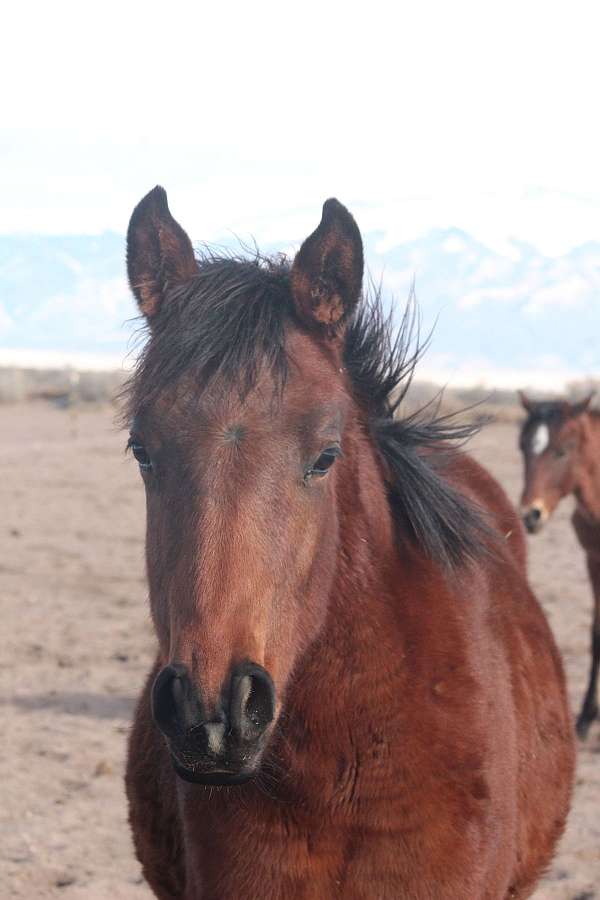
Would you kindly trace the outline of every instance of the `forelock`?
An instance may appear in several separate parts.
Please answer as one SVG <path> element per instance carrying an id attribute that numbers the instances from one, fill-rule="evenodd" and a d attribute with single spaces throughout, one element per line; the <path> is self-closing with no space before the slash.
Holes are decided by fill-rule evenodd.
<path id="1" fill-rule="evenodd" d="M 278 384 L 283 384 L 286 375 L 285 322 L 291 313 L 290 266 L 284 257 L 267 258 L 256 253 L 252 258 L 205 253 L 199 257 L 199 272 L 190 282 L 170 293 L 154 318 L 134 373 L 125 388 L 126 418 L 130 420 L 184 378 L 195 380 L 200 390 L 217 377 L 238 389 L 241 396 L 251 391 L 264 365 L 271 370 Z"/>

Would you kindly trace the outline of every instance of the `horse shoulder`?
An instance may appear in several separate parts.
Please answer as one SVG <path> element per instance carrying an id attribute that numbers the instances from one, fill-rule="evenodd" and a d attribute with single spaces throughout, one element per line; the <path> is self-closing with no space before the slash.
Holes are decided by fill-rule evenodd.
<path id="1" fill-rule="evenodd" d="M 508 667 L 518 754 L 517 778 L 518 790 L 517 842 L 519 863 L 514 883 L 523 892 L 533 885 L 551 858 L 555 843 L 563 829 L 570 801 L 574 767 L 574 753 L 571 718 L 561 658 L 545 614 L 527 582 L 525 537 L 517 514 L 502 488 L 483 467 L 467 455 L 459 454 L 448 477 L 455 485 L 491 514 L 493 527 L 498 531 L 509 552 L 483 555 L 476 568 L 480 590 L 487 595 L 484 603 L 488 628 Z M 540 816 L 553 825 L 542 833 L 539 828 Z M 551 782 L 554 790 L 547 790 Z"/>

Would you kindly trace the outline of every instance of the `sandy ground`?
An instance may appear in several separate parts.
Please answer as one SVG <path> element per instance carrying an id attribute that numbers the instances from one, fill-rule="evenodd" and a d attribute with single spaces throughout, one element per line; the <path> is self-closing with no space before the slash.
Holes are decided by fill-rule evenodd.
<path id="1" fill-rule="evenodd" d="M 41 405 L 0 407 L 0 600 L 2 612 L 2 639 L 0 643 L 0 898 L 65 898 L 69 900 L 135 900 L 152 896 L 141 879 L 128 832 L 122 780 L 126 737 L 135 698 L 151 660 L 153 640 L 147 612 L 143 565 L 144 502 L 135 464 L 121 453 L 126 438 L 115 427 L 110 409 L 94 409 L 73 414 Z M 573 704 L 579 705 L 587 672 L 591 600 L 583 560 L 569 526 L 570 503 L 565 503 L 545 533 L 530 541 L 531 580 L 546 609 L 565 658 Z M 536 900 L 589 900 L 600 895 L 600 727 L 597 723 L 580 754 L 575 802 L 568 828 L 551 872 L 536 894 Z M 473 444 L 474 450 L 516 499 L 521 479 L 515 425 L 490 426 Z"/>

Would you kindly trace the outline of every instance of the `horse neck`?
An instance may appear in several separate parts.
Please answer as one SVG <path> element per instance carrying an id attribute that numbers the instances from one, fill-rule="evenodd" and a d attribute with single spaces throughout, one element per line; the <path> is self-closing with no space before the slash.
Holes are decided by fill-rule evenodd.
<path id="1" fill-rule="evenodd" d="M 592 413 L 587 413 L 582 416 L 582 441 L 579 467 L 578 482 L 575 492 L 580 509 L 589 517 L 600 523 L 600 467 L 598 461 L 600 457 L 600 415 Z"/>

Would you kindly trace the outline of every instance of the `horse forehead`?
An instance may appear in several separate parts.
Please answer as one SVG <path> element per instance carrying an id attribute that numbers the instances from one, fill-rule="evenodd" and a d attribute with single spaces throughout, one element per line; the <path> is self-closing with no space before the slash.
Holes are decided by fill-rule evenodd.
<path id="1" fill-rule="evenodd" d="M 334 341 L 319 340 L 299 330 L 293 330 L 286 335 L 286 345 L 289 374 L 289 386 L 292 392 L 297 389 L 306 395 L 331 401 L 340 400 L 346 395 L 343 376 L 344 371 L 339 347 Z"/>
<path id="2" fill-rule="evenodd" d="M 541 455 L 547 448 L 550 442 L 550 430 L 548 424 L 545 422 L 539 422 L 532 428 L 529 439 L 529 445 L 532 453 L 536 456 Z"/>
<path id="3" fill-rule="evenodd" d="M 256 382 L 249 392 L 241 392 L 235 379 L 214 379 L 204 386 L 193 372 L 183 377 L 169 390 L 163 392 L 140 418 L 148 426 L 148 430 L 164 437 L 182 435 L 195 443 L 198 434 L 234 445 L 242 443 L 249 434 L 267 434 L 288 424 L 293 427 L 299 423 L 307 427 L 307 416 L 318 426 L 321 418 L 341 420 L 349 400 L 339 348 L 333 343 L 319 340 L 292 327 L 286 335 L 287 373 L 282 386 L 278 374 L 265 367 L 259 373 Z"/>

